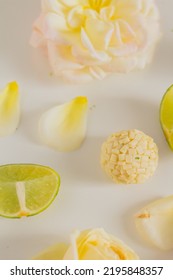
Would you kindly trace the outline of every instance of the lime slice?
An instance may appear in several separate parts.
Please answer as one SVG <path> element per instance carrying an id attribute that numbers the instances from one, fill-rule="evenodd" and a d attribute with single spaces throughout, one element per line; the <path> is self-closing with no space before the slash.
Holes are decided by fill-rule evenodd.
<path id="1" fill-rule="evenodd" d="M 160 109 L 160 120 L 163 131 L 167 141 L 171 149 L 173 150 L 173 85 L 171 85 L 166 92 L 163 97 L 161 102 Z"/>
<path id="2" fill-rule="evenodd" d="M 30 216 L 35 215 L 41 212 L 47 208 L 52 202 L 55 198 L 58 193 L 60 184 L 60 178 L 58 174 L 51 168 L 39 165 L 31 164 L 11 164 L 9 165 L 0 166 L 0 215 L 9 218 L 19 218 L 25 216 Z"/>

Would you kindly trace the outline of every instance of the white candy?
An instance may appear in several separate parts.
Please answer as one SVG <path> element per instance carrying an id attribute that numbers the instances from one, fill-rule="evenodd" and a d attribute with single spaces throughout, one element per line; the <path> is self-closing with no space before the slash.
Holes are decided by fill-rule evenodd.
<path id="1" fill-rule="evenodd" d="M 140 131 L 133 129 L 135 130 L 130 130 L 118 132 L 113 134 L 103 143 L 101 151 L 101 164 L 107 175 L 113 179 L 117 183 L 123 183 L 127 184 L 142 183 L 147 179 L 153 175 L 157 166 L 158 162 L 158 149 L 152 138 Z"/>

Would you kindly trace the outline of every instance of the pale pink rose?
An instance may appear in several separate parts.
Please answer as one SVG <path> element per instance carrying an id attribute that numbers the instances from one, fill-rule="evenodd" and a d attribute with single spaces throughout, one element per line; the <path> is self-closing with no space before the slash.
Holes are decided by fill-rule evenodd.
<path id="1" fill-rule="evenodd" d="M 135 69 L 143 69 L 151 60 L 156 43 L 160 37 L 159 14 L 158 9 L 154 0 L 42 0 L 42 10 L 41 14 L 34 24 L 31 39 L 31 43 L 33 47 L 44 48 L 48 54 L 48 58 L 54 74 L 62 77 L 73 82 L 84 82 L 92 80 L 93 78 L 102 79 L 110 73 L 123 72 L 128 72 Z"/>

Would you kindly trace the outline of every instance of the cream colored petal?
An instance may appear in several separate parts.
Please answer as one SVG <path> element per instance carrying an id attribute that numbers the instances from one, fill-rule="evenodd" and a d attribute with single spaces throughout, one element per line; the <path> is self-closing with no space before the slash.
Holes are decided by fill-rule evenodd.
<path id="1" fill-rule="evenodd" d="M 121 46 L 123 44 L 121 31 L 120 30 L 119 22 L 117 20 L 115 23 L 115 32 L 112 37 L 111 42 L 111 46 L 115 47 L 117 44 Z"/>
<path id="2" fill-rule="evenodd" d="M 78 230 L 76 230 L 71 234 L 70 239 L 70 244 L 65 254 L 63 259 L 68 260 L 79 260 L 78 250 L 77 241 L 77 240 L 80 235 L 80 231 Z"/>
<path id="3" fill-rule="evenodd" d="M 59 36 L 58 32 L 59 33 L 63 31 L 68 31 L 68 29 L 69 29 L 67 24 L 66 19 L 65 17 L 57 14 L 49 13 L 45 16 L 44 27 L 43 32 L 47 39 L 52 40 L 56 40 L 57 36 L 58 38 Z"/>
<path id="4" fill-rule="evenodd" d="M 101 80 L 105 78 L 108 74 L 101 68 L 98 66 L 93 66 L 91 67 L 90 68 L 90 72 L 93 76 L 95 78 L 99 80 Z"/>
<path id="5" fill-rule="evenodd" d="M 11 134 L 15 132 L 18 126 L 20 117 L 20 101 L 18 84 L 16 82 L 12 82 L 8 84 L 7 84 L 6 88 L 0 92 L 0 136 L 6 136 Z"/>
<path id="6" fill-rule="evenodd" d="M 154 23 L 154 27 L 153 29 L 153 24 L 151 21 L 150 23 L 142 16 L 139 15 L 129 20 L 129 24 L 132 30 L 134 31 L 135 35 L 131 34 L 132 35 L 131 40 L 133 42 L 137 45 L 139 51 L 143 50 L 142 51 L 144 52 L 146 48 L 147 48 L 149 44 L 155 45 L 156 41 L 156 37 L 158 38 L 159 36 L 158 29 L 155 29 L 155 26 L 159 23 Z M 125 30 L 122 24 L 122 20 L 120 23 L 120 25 L 121 31 L 124 32 Z M 151 34 L 155 36 L 150 36 L 150 32 L 153 33 L 152 31 L 154 28 L 154 34 Z"/>
<path id="7" fill-rule="evenodd" d="M 77 6 L 70 10 L 67 16 L 67 21 L 70 27 L 73 28 L 77 28 L 81 27 L 81 26 L 83 23 L 84 22 L 83 9 L 81 6 Z"/>
<path id="8" fill-rule="evenodd" d="M 95 66 L 99 65 L 99 62 L 98 58 L 91 56 L 89 51 L 86 49 L 81 48 L 77 46 L 72 46 L 72 54 L 75 59 L 83 65 L 87 67 L 97 65 Z M 101 62 L 100 62 L 101 65 L 103 63 Z M 109 60 L 110 62 L 110 59 Z"/>
<path id="9" fill-rule="evenodd" d="M 41 1 L 42 5 L 42 11 L 45 12 L 55 12 L 59 14 L 60 14 L 62 10 L 64 5 L 59 1 L 55 0 L 41 0 L 42 2 Z"/>
<path id="10" fill-rule="evenodd" d="M 132 44 L 136 46 L 136 52 L 140 47 L 142 48 L 147 41 L 147 33 L 144 27 L 144 20 L 142 17 L 138 16 L 135 16 L 137 17 L 131 19 L 127 22 L 123 20 L 117 20 L 115 23 L 115 32 L 112 37 L 111 40 L 110 46 L 113 48 L 120 48 L 124 46 L 126 44 L 132 45 Z"/>
<path id="11" fill-rule="evenodd" d="M 111 20 L 115 13 L 115 6 L 112 5 L 112 6 L 105 7 L 101 9 L 100 13 L 100 17 L 105 21 L 107 21 Z"/>
<path id="12" fill-rule="evenodd" d="M 43 30 L 44 19 L 45 19 L 43 14 L 42 13 L 34 23 L 33 28 L 33 29 L 30 40 L 30 44 L 34 47 L 36 48 L 37 47 L 41 47 L 39 48 L 45 47 L 46 43 L 46 38 L 44 37 Z"/>
<path id="13" fill-rule="evenodd" d="M 109 48 L 108 51 L 110 54 L 116 57 L 122 57 L 127 56 L 133 54 L 137 51 L 137 47 L 136 44 L 132 43 L 128 43 L 130 44 L 122 44 L 121 46 L 112 48 Z"/>
<path id="14" fill-rule="evenodd" d="M 116 3 L 114 4 L 116 7 L 115 14 L 115 18 L 126 18 L 130 16 L 134 16 L 140 12 L 142 7 L 142 1 L 140 0 L 126 0 L 120 1 L 114 0 L 112 1 Z M 144 1 L 147 2 L 146 0 Z"/>
<path id="15" fill-rule="evenodd" d="M 77 40 L 79 39 L 77 36 L 76 41 L 77 43 L 72 45 L 71 52 L 72 50 L 72 54 L 76 61 L 80 62 L 83 66 L 91 66 L 91 67 L 96 65 L 98 66 L 107 63 L 111 61 L 111 56 L 108 55 L 100 51 L 96 51 L 91 45 L 93 52 L 91 56 L 90 48 L 85 47 L 84 44 L 82 44 L 81 40 Z"/>
<path id="16" fill-rule="evenodd" d="M 59 2 L 60 2 L 66 6 L 68 7 L 72 7 L 77 5 L 80 4 L 80 0 L 59 0 Z"/>
<path id="17" fill-rule="evenodd" d="M 51 66 L 53 70 L 56 75 L 62 75 L 63 70 L 64 71 L 73 70 L 71 71 L 76 70 L 83 69 L 84 66 L 82 64 L 76 63 L 74 58 L 72 55 L 70 46 L 62 46 L 64 45 L 58 46 L 57 44 L 57 46 L 50 41 L 48 44 L 48 56 L 50 63 Z"/>
<path id="18" fill-rule="evenodd" d="M 68 248 L 68 245 L 64 243 L 59 243 L 57 244 L 56 244 L 52 246 L 51 246 L 42 252 L 32 258 L 34 260 L 61 260 L 63 259 L 66 252 Z"/>
<path id="19" fill-rule="evenodd" d="M 71 151 L 76 149 L 80 147 L 85 138 L 86 134 L 87 122 L 88 102 L 86 97 L 77 97 L 69 102 L 59 106 L 54 107 L 49 110 L 42 115 L 39 124 L 39 131 L 41 140 L 47 145 L 59 151 Z"/>
<path id="20" fill-rule="evenodd" d="M 110 57 L 103 51 L 96 51 L 96 50 L 93 45 L 88 36 L 83 28 L 81 30 L 81 40 L 85 48 L 89 50 L 92 57 L 93 57 L 101 61 L 102 62 L 110 61 Z"/>
<path id="21" fill-rule="evenodd" d="M 161 38 L 161 34 L 159 24 L 158 22 L 151 23 L 147 22 L 149 23 L 143 23 L 143 28 L 145 31 L 145 40 L 143 40 L 143 44 L 141 44 L 141 50 L 144 52 L 146 49 L 151 47 L 151 48 L 155 47 L 156 43 L 158 43 L 158 42 Z"/>
<path id="22" fill-rule="evenodd" d="M 144 16 L 149 17 L 150 17 L 155 20 L 158 20 L 160 17 L 158 7 L 156 5 L 155 0 L 151 0 L 145 1 L 147 0 L 141 0 L 141 8 L 140 10 L 143 15 L 144 13 Z"/>
<path id="23" fill-rule="evenodd" d="M 90 72 L 86 66 L 84 69 L 78 70 L 64 70 L 62 73 L 62 77 L 68 82 L 76 84 L 84 84 L 93 80 L 93 76 Z"/>
<path id="24" fill-rule="evenodd" d="M 131 71 L 136 68 L 137 68 L 139 61 L 139 59 L 135 56 L 129 56 L 128 58 L 120 57 L 116 57 L 112 59 L 110 63 L 102 66 L 103 70 L 109 72 L 126 73 L 130 72 Z"/>
<path id="25" fill-rule="evenodd" d="M 106 233 L 103 229 L 94 229 L 81 231 L 75 231 L 71 236 L 71 244 L 65 254 L 63 259 L 67 259 L 92 260 L 109 260 L 138 259 L 138 257 L 133 250 L 132 250 L 120 240 L 111 235 Z"/>
<path id="26" fill-rule="evenodd" d="M 86 19 L 85 27 L 85 31 L 87 34 L 90 40 L 94 46 L 96 50 L 106 50 L 109 45 L 112 35 L 114 31 L 114 27 L 112 24 L 105 22 L 101 20 L 91 18 L 87 20 Z"/>
<path id="27" fill-rule="evenodd" d="M 46 43 L 45 39 L 42 34 L 43 33 L 38 32 L 40 31 L 33 30 L 32 34 L 31 35 L 30 42 L 31 46 L 35 48 L 39 47 L 40 48 L 45 47 Z"/>
<path id="28" fill-rule="evenodd" d="M 145 207 L 136 214 L 135 219 L 136 226 L 139 233 L 142 238 L 150 244 L 151 244 L 161 249 L 166 250 L 172 250 L 173 248 L 173 196 L 169 196 L 164 198 L 157 200 L 150 204 L 145 206 Z"/>
<path id="29" fill-rule="evenodd" d="M 84 16 L 85 14 L 86 18 L 90 18 L 97 19 L 99 18 L 98 14 L 95 10 L 91 9 L 87 8 L 89 9 L 84 9 Z"/>
<path id="30" fill-rule="evenodd" d="M 136 39 L 136 35 L 137 36 L 135 31 L 130 24 L 131 23 L 129 23 L 126 21 L 122 19 L 119 19 L 118 22 L 122 38 L 122 39 L 124 43 L 128 42 L 132 42 L 131 41 Z"/>

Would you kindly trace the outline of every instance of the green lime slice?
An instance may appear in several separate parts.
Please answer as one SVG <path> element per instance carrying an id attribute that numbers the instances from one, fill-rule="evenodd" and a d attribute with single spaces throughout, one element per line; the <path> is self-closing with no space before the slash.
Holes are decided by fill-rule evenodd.
<path id="1" fill-rule="evenodd" d="M 173 85 L 171 85 L 166 92 L 163 97 L 161 102 L 160 109 L 160 120 L 163 131 L 167 141 L 171 149 L 173 150 Z"/>
<path id="2" fill-rule="evenodd" d="M 41 212 L 47 208 L 53 201 L 58 193 L 60 184 L 60 176 L 52 169 L 48 167 L 34 164 L 10 164 L 6 165 L 0 166 L 0 215 L 9 218 L 19 218 L 25 216 L 30 216 L 35 215 Z"/>

